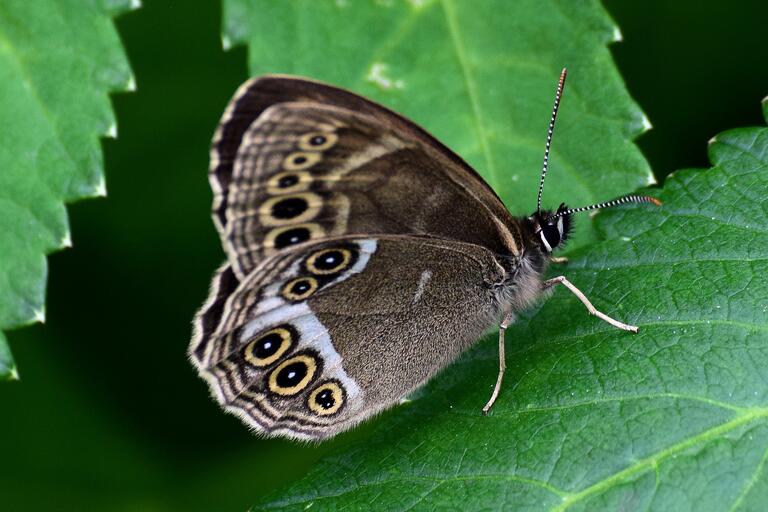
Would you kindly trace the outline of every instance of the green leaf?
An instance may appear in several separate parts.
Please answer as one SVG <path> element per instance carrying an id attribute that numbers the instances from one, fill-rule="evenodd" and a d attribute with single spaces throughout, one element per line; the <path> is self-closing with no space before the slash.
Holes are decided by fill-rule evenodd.
<path id="1" fill-rule="evenodd" d="M 116 136 L 116 126 L 108 95 L 109 91 L 133 89 L 133 78 L 110 17 L 139 2 L 128 0 L 55 0 L 41 1 L 7 0 L 0 7 L 0 170 L 0 329 L 9 329 L 44 319 L 44 300 L 47 269 L 45 254 L 72 245 L 64 203 L 106 194 L 99 136 Z M 4 337 L 0 333 L 0 379 L 15 377 L 15 368 Z"/>
<path id="2" fill-rule="evenodd" d="M 507 336 L 509 366 L 500 399 L 489 417 L 479 414 L 495 376 L 496 352 L 493 340 L 487 340 L 429 385 L 423 397 L 397 409 L 365 441 L 342 448 L 322 461 L 303 479 L 262 506 L 269 509 L 340 508 L 364 509 L 372 503 L 388 503 L 391 510 L 423 508 L 546 510 L 760 510 L 768 500 L 768 381 L 768 195 L 768 127 L 736 129 L 720 134 L 708 145 L 712 169 L 679 171 L 669 178 L 659 196 L 665 203 L 659 211 L 631 208 L 604 211 L 595 220 L 607 240 L 575 252 L 562 271 L 602 310 L 641 327 L 637 335 L 620 332 L 587 315 L 575 297 L 561 288 L 545 305 L 511 328 Z"/>
<path id="3" fill-rule="evenodd" d="M 570 73 L 558 121 L 544 203 L 555 208 L 562 201 L 577 206 L 611 198 L 654 182 L 648 166 L 632 140 L 646 128 L 648 122 L 629 96 L 617 72 L 606 45 L 618 39 L 618 29 L 597 1 L 516 1 L 501 0 L 477 2 L 446 0 L 313 1 L 224 0 L 224 46 L 247 42 L 251 74 L 286 73 L 305 75 L 343 86 L 381 102 L 421 124 L 474 166 L 499 194 L 513 214 L 526 215 L 534 210 L 546 134 L 555 88 L 562 67 L 568 65 Z M 576 247 L 589 237 L 589 225 L 582 223 L 581 235 L 570 247 Z"/>

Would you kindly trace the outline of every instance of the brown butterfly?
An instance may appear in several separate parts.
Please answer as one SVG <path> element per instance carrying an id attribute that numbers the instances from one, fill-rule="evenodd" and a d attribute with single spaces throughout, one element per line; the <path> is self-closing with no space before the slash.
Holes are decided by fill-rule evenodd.
<path id="1" fill-rule="evenodd" d="M 469 165 L 419 126 L 382 106 L 343 89 L 298 77 L 264 76 L 245 83 L 230 102 L 216 131 L 211 151 L 210 182 L 214 192 L 213 217 L 228 258 L 214 276 L 210 296 L 196 317 L 189 357 L 226 411 L 236 414 L 259 433 L 302 439 L 326 439 L 397 403 L 453 361 L 491 326 L 499 326 L 500 369 L 493 395 L 483 410 L 487 413 L 498 395 L 504 371 L 504 331 L 517 311 L 525 309 L 556 283 L 566 285 L 593 314 L 622 330 L 638 330 L 601 314 L 564 276 L 542 280 L 553 251 L 562 246 L 571 233 L 572 213 L 630 202 L 659 202 L 648 196 L 629 196 L 582 208 L 540 209 L 553 129 L 566 74 L 562 71 L 549 127 L 536 211 L 528 217 L 512 217 L 496 194 Z"/>

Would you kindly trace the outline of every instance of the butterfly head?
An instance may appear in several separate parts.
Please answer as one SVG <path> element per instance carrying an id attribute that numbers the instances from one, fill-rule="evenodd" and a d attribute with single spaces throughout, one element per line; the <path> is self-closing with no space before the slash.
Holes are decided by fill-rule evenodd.
<path id="1" fill-rule="evenodd" d="M 566 69 L 563 69 L 557 86 L 552 114 L 550 119 L 545 147 L 544 160 L 540 178 L 537 202 L 537 209 L 531 216 L 527 218 L 525 224 L 536 245 L 540 248 L 543 254 L 548 255 L 563 244 L 569 238 L 573 226 L 572 217 L 574 213 L 616 206 L 627 203 L 651 203 L 658 206 L 662 202 L 650 196 L 630 195 L 604 202 L 587 206 L 575 208 L 569 208 L 562 202 L 556 211 L 541 210 L 543 188 L 548 168 L 550 150 L 555 123 L 566 78 Z"/>
<path id="2" fill-rule="evenodd" d="M 536 242 L 544 254 L 549 254 L 559 247 L 564 244 L 569 237 L 572 229 L 572 213 L 568 211 L 567 207 L 564 203 L 559 206 L 556 212 L 548 211 L 538 211 L 529 217 L 528 220 Z"/>

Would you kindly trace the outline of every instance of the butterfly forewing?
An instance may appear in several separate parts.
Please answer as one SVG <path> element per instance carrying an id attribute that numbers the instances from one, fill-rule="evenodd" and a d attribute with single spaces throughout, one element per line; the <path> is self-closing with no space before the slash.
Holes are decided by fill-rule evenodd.
<path id="1" fill-rule="evenodd" d="M 266 77 L 247 84 L 238 92 L 225 113 L 213 144 L 210 176 L 215 195 L 213 214 L 234 272 L 242 280 L 262 258 L 299 243 L 346 234 L 421 234 L 481 244 L 500 252 L 515 251 L 520 244 L 519 233 L 509 231 L 509 214 L 489 187 L 466 164 L 418 127 L 380 106 L 348 92 L 301 79 Z"/>

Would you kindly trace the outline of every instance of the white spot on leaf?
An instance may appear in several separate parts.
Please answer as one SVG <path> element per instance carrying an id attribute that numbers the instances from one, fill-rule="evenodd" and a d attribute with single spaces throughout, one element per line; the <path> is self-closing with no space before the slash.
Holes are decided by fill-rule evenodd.
<path id="1" fill-rule="evenodd" d="M 380 62 L 374 62 L 371 67 L 367 76 L 366 75 L 366 80 L 379 86 L 384 89 L 403 89 L 405 86 L 403 80 L 395 80 L 387 76 L 388 65 Z"/>

